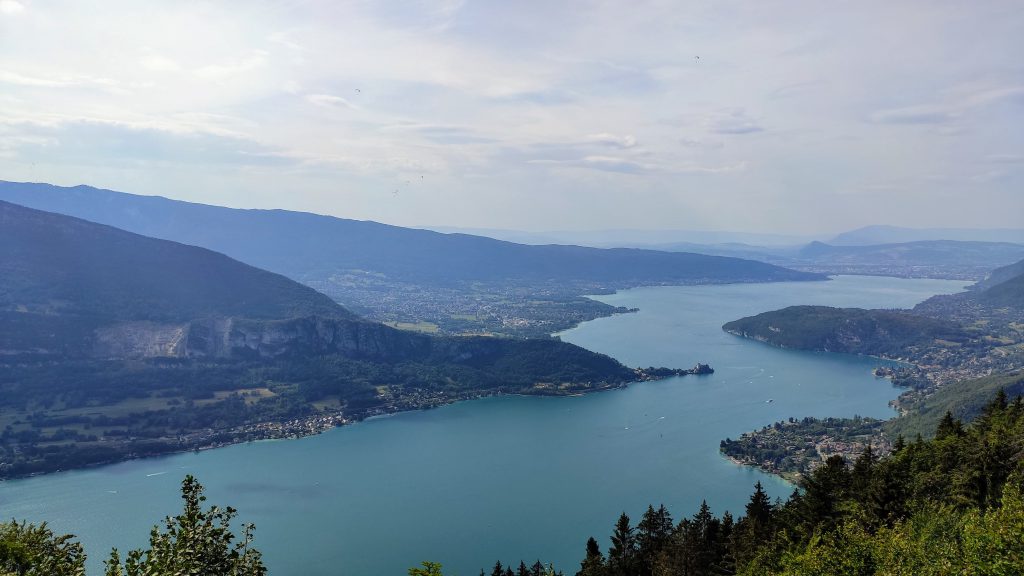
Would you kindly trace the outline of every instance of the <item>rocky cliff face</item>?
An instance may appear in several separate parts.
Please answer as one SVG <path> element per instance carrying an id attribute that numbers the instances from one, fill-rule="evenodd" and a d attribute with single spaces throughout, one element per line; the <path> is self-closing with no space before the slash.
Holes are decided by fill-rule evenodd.
<path id="1" fill-rule="evenodd" d="M 198 320 L 183 324 L 161 324 L 149 322 L 129 322 L 102 327 L 96 331 L 93 356 L 104 358 L 268 358 L 291 354 L 341 354 L 347 357 L 373 359 L 401 359 L 428 354 L 431 348 L 429 339 L 419 335 L 400 331 L 372 322 L 311 316 L 281 321 L 258 321 L 235 318 L 219 318 Z"/>
<path id="2" fill-rule="evenodd" d="M 186 355 L 194 357 L 272 357 L 289 354 L 341 354 L 348 357 L 375 359 L 382 358 L 401 358 L 424 353 L 429 349 L 429 341 L 424 337 L 400 331 L 375 323 L 360 321 L 307 317 L 278 321 L 254 321 L 234 318 L 199 321 L 190 324 L 186 347 Z"/>
<path id="3" fill-rule="evenodd" d="M 182 357 L 186 356 L 185 341 L 190 327 L 186 324 L 162 324 L 151 322 L 127 322 L 100 327 L 96 330 L 93 346 L 93 355 L 102 358 L 139 358 L 162 357 Z"/>

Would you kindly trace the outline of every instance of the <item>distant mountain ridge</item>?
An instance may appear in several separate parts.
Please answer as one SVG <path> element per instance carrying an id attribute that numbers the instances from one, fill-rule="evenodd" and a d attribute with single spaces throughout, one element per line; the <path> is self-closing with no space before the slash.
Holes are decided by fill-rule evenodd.
<path id="1" fill-rule="evenodd" d="M 922 240 L 908 242 L 866 245 L 833 245 L 815 241 L 800 249 L 796 258 L 816 263 L 875 265 L 888 263 L 912 266 L 949 266 L 971 264 L 981 267 L 997 267 L 1024 257 L 1024 244 L 1005 242 L 991 242 L 948 240 Z"/>
<path id="2" fill-rule="evenodd" d="M 1024 307 L 1024 275 L 1019 275 L 1010 279 L 990 287 L 981 292 L 978 296 L 979 300 L 989 305 L 1011 307 L 1020 309 Z"/>
<path id="3" fill-rule="evenodd" d="M 997 269 L 989 277 L 975 285 L 975 289 L 970 295 L 981 302 L 990 306 L 997 306 L 1024 309 L 1024 259 L 1014 264 Z"/>
<path id="4" fill-rule="evenodd" d="M 1024 228 L 1016 229 L 1005 228 L 989 229 L 965 228 L 910 228 L 887 225 L 872 225 L 839 234 L 827 243 L 837 245 L 862 245 L 890 244 L 934 240 L 970 241 L 1024 243 Z"/>
<path id="5" fill-rule="evenodd" d="M 690 243 L 700 245 L 741 243 L 745 244 L 777 247 L 803 244 L 813 240 L 814 236 L 729 231 L 725 230 L 645 229 L 551 230 L 536 232 L 503 229 L 432 226 L 422 227 L 444 233 L 461 233 L 482 236 L 524 244 L 568 244 L 601 248 L 614 247 L 629 247 L 662 250 L 662 246 Z"/>
<path id="6" fill-rule="evenodd" d="M 209 248 L 255 266 L 303 281 L 328 278 L 339 272 L 352 271 L 426 285 L 448 285 L 464 282 L 501 282 L 511 280 L 550 281 L 581 281 L 613 284 L 734 282 L 824 279 L 819 275 L 795 271 L 760 262 L 724 257 L 634 249 L 601 249 L 561 245 L 529 246 L 463 234 L 448 234 L 283 210 L 240 210 L 116 192 L 81 186 L 66 188 L 43 184 L 0 182 L 0 198 L 30 207 L 70 215 L 146 235 Z"/>
<path id="7" fill-rule="evenodd" d="M 914 312 L 935 317 L 955 317 L 966 323 L 974 321 L 979 313 L 989 316 L 999 317 L 1006 321 L 1024 321 L 1024 259 L 1015 263 L 996 269 L 986 278 L 969 287 L 966 292 L 948 295 L 937 295 L 915 306 Z"/>
<path id="8" fill-rule="evenodd" d="M 1023 260 L 993 270 L 986 278 L 976 283 L 971 289 L 980 291 L 988 289 L 1005 282 L 1024 275 L 1024 258 Z"/>
<path id="9" fill-rule="evenodd" d="M 1024 258 L 1024 243 L 957 240 L 918 240 L 910 242 L 859 245 L 832 244 L 816 241 L 800 246 L 760 246 L 745 244 L 706 244 L 676 243 L 651 246 L 653 249 L 690 252 L 758 260 L 793 269 L 832 274 L 859 274 L 960 279 L 980 279 L 996 268 Z"/>

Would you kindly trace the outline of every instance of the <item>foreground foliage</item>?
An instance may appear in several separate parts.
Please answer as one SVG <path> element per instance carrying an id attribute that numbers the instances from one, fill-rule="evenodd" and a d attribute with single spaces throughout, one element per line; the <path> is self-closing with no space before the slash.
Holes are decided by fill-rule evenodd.
<path id="1" fill-rule="evenodd" d="M 12 521 L 0 526 L 0 576 L 84 576 L 85 556 L 81 545 L 73 541 L 73 537 L 68 535 L 57 536 L 44 524 L 38 526 Z"/>
<path id="2" fill-rule="evenodd" d="M 646 576 L 738 574 L 756 576 L 971 574 L 1007 575 L 1024 573 L 1024 404 L 1019 397 L 1011 404 L 1001 390 L 969 428 L 948 414 L 939 424 L 934 440 L 897 441 L 891 456 L 880 461 L 870 449 L 851 464 L 837 456 L 829 459 L 802 481 L 801 491 L 795 491 L 788 500 L 772 503 L 758 484 L 742 518 L 735 520 L 728 512 L 716 518 L 705 503 L 694 516 L 673 524 L 666 509 L 650 507 L 635 528 L 624 513 L 616 524 L 606 556 L 593 538 L 589 539 L 578 576 Z"/>
<path id="3" fill-rule="evenodd" d="M 173 518 L 166 517 L 163 531 L 156 525 L 151 531 L 149 549 L 130 551 L 122 563 L 120 553 L 115 549 L 106 563 L 105 576 L 265 576 L 267 572 L 259 551 L 252 547 L 253 524 L 244 525 L 240 539 L 231 531 L 230 523 L 237 513 L 234 509 L 213 506 L 206 510 L 201 507 L 205 499 L 202 487 L 194 477 L 188 475 L 182 483 L 183 513 Z M 57 536 L 44 524 L 37 526 L 12 521 L 0 526 L 0 576 L 84 576 L 86 557 L 81 545 L 70 535 Z"/>
<path id="4" fill-rule="evenodd" d="M 229 507 L 223 509 L 216 506 L 204 511 L 202 505 L 205 499 L 202 486 L 189 474 L 182 483 L 182 497 L 185 503 L 183 513 L 173 518 L 166 517 L 163 532 L 156 525 L 151 532 L 149 549 L 129 551 L 123 564 L 118 551 L 114 549 L 106 563 L 106 576 L 202 575 L 207 576 L 263 576 L 268 572 L 263 564 L 260 552 L 251 546 L 254 525 L 244 524 L 242 537 L 235 542 L 236 537 L 229 526 L 237 511 Z"/>

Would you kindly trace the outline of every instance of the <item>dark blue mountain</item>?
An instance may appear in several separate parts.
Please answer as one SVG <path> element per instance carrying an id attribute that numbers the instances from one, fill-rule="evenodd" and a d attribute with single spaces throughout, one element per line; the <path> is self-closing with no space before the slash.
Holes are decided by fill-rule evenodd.
<path id="1" fill-rule="evenodd" d="M 299 212 L 279 210 L 242 210 L 198 204 L 150 196 L 140 196 L 81 186 L 67 188 L 44 184 L 0 182 L 0 200 L 102 223 L 144 235 L 208 248 L 255 266 L 277 272 L 302 281 L 325 279 L 338 272 L 359 271 L 382 275 L 390 280 L 432 286 L 477 282 L 529 281 L 548 282 L 570 281 L 622 285 L 665 283 L 710 283 L 809 280 L 824 279 L 822 275 L 795 271 L 769 264 L 736 258 L 638 249 L 602 249 L 561 245 L 530 246 L 464 234 L 448 234 Z"/>

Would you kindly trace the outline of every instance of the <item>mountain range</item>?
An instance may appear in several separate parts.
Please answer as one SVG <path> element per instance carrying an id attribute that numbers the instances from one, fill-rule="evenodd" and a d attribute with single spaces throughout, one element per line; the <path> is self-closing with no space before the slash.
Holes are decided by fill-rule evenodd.
<path id="1" fill-rule="evenodd" d="M 761 262 L 725 257 L 635 249 L 601 249 L 567 245 L 530 246 L 464 234 L 448 234 L 299 212 L 279 210 L 243 210 L 183 202 L 160 197 L 134 195 L 82 186 L 67 188 L 43 184 L 0 182 L 0 199 L 42 210 L 69 215 L 149 236 L 209 248 L 252 265 L 303 281 L 328 279 L 333 275 L 351 273 L 426 286 L 447 286 L 473 282 L 498 283 L 513 281 L 544 282 L 584 282 L 623 286 L 651 283 L 688 283 L 810 280 L 823 279 L 819 275 L 791 270 Z"/>
<path id="2" fill-rule="evenodd" d="M 361 319 L 326 296 L 288 278 L 253 267 L 207 249 L 147 237 L 104 225 L 0 201 L 0 300 L 2 351 L 8 357 L 37 354 L 63 359 L 74 349 L 78 356 L 98 358 L 215 357 L 246 359 L 287 355 L 333 354 L 389 362 L 411 361 L 462 362 L 477 356 L 514 355 L 518 349 L 547 349 L 553 353 L 572 350 L 571 356 L 583 357 L 592 353 L 552 339 L 536 343 L 488 338 L 440 338 L 406 332 Z M 612 369 L 607 374 L 622 377 L 625 373 L 617 363 L 594 353 Z M 60 346 L 46 349 L 44 334 Z"/>

